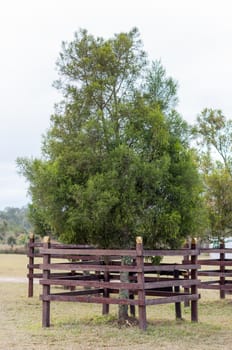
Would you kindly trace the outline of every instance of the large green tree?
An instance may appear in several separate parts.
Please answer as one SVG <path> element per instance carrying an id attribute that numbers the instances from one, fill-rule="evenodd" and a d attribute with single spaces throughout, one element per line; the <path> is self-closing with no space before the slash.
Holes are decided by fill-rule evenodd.
<path id="1" fill-rule="evenodd" d="M 60 78 L 54 85 L 63 93 L 63 101 L 56 106 L 56 113 L 51 116 L 51 126 L 44 139 L 42 159 L 18 159 L 21 170 L 29 182 L 29 190 L 32 198 L 31 215 L 39 228 L 49 227 L 51 231 L 67 242 L 87 242 L 105 247 L 119 246 L 127 247 L 134 243 L 135 236 L 139 234 L 144 237 L 145 244 L 155 246 L 163 245 L 170 246 L 179 245 L 183 238 L 196 232 L 196 217 L 200 208 L 199 191 L 199 180 L 194 160 L 186 140 L 187 126 L 172 108 L 177 100 L 177 83 L 167 75 L 159 60 L 150 65 L 143 50 L 138 31 L 134 29 L 127 33 L 116 34 L 112 39 L 95 38 L 85 30 L 79 30 L 72 42 L 63 44 L 57 64 Z"/>
<path id="2" fill-rule="evenodd" d="M 19 159 L 18 163 L 21 171 L 29 182 L 29 191 L 32 197 L 31 216 L 39 229 L 48 228 L 61 239 L 67 242 L 86 242 L 105 247 L 128 247 L 134 244 L 135 235 L 142 235 L 147 246 L 178 246 L 185 237 L 196 233 L 200 208 L 200 201 L 199 197 L 200 185 L 194 158 L 187 142 L 187 126 L 176 112 L 172 110 L 177 100 L 177 83 L 167 75 L 159 60 L 149 64 L 136 28 L 127 33 L 120 33 L 110 39 L 96 38 L 83 29 L 77 32 L 73 41 L 69 43 L 64 43 L 57 63 L 60 79 L 54 84 L 63 93 L 63 101 L 57 105 L 55 114 L 51 116 L 51 126 L 43 141 L 43 157 L 39 159 Z"/>

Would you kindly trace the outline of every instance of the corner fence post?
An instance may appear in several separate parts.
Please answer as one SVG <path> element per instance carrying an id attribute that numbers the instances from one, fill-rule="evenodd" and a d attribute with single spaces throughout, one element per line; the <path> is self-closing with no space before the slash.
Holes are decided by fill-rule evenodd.
<path id="1" fill-rule="evenodd" d="M 220 274 L 223 273 L 225 273 L 225 264 L 224 266 L 225 258 L 225 254 L 224 252 L 220 252 Z M 225 278 L 224 276 L 220 276 L 220 298 L 223 299 L 225 298 L 225 290 L 222 289 L 225 284 Z M 220 243 L 220 249 L 225 249 L 225 243 L 223 239 Z M 223 265 L 221 264 L 223 261 Z"/>
<path id="2" fill-rule="evenodd" d="M 42 326 L 45 327 L 49 327 L 50 325 L 50 301 L 46 298 L 49 296 L 50 292 L 50 285 L 43 284 L 42 293 Z M 50 270 L 45 266 L 50 263 L 50 254 L 48 253 L 43 253 L 43 280 L 45 280 L 49 279 L 50 275 Z M 44 249 L 49 249 L 50 247 L 50 239 L 47 235 L 47 237 L 44 237 L 44 241 L 43 246 Z"/>
<path id="3" fill-rule="evenodd" d="M 146 316 L 146 307 L 145 292 L 144 271 L 144 261 L 143 248 L 143 244 L 142 237 L 137 237 L 136 240 L 136 264 L 139 271 L 138 270 L 138 275 L 137 282 L 140 286 L 138 289 L 138 298 L 139 306 L 138 304 L 139 324 L 139 328 L 143 330 L 146 330 L 147 325 Z"/>
<path id="4" fill-rule="evenodd" d="M 198 299 L 196 300 L 192 300 L 191 303 L 191 321 L 194 322 L 198 322 Z M 198 273 L 197 268 L 197 266 L 196 267 L 191 269 L 191 280 L 197 280 Z M 197 294 L 198 292 L 197 282 L 196 282 L 192 285 L 191 286 L 191 294 Z M 197 259 L 197 255 L 191 255 L 191 264 L 193 265 L 197 265 Z M 191 246 L 191 250 L 196 250 L 197 246 L 196 245 L 196 239 L 192 239 Z"/>
<path id="5" fill-rule="evenodd" d="M 33 268 L 34 262 L 34 242 L 35 240 L 33 232 L 32 234 L 31 232 L 29 236 L 28 251 L 29 262 L 28 267 L 28 297 L 33 297 L 33 282 L 34 266 Z"/>

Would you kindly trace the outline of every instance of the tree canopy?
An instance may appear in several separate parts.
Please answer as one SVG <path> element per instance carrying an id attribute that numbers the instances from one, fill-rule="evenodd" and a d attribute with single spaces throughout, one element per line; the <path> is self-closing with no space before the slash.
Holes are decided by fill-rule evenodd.
<path id="1" fill-rule="evenodd" d="M 55 107 L 55 112 L 51 117 L 51 126 L 43 140 L 42 159 L 18 159 L 20 170 L 28 181 L 32 202 L 30 209 L 31 216 L 38 231 L 49 229 L 63 241 L 70 242 L 95 244 L 104 247 L 128 247 L 133 244 L 136 235 L 143 235 L 145 244 L 155 246 L 178 246 L 186 236 L 197 234 L 199 227 L 199 219 L 201 211 L 200 183 L 194 155 L 188 144 L 188 126 L 173 108 L 177 102 L 177 83 L 167 75 L 160 61 L 149 62 L 143 49 L 137 28 L 127 33 L 120 33 L 109 39 L 95 38 L 85 30 L 81 30 L 75 34 L 74 40 L 69 43 L 63 43 L 57 66 L 60 77 L 54 84 L 62 93 L 64 99 Z"/>
<path id="2" fill-rule="evenodd" d="M 202 176 L 204 184 L 204 196 L 208 213 L 208 219 L 209 223 L 208 232 L 208 236 L 213 237 L 223 238 L 232 234 L 232 159 L 231 155 L 232 145 L 232 121 L 227 119 L 223 114 L 221 110 L 216 110 L 205 108 L 198 117 L 196 125 L 193 128 L 193 134 L 195 137 L 201 151 L 199 152 L 200 158 L 200 167 L 202 172 Z"/>
<path id="3" fill-rule="evenodd" d="M 197 138 L 200 145 L 204 149 L 204 153 L 208 152 L 207 153 L 214 157 L 214 159 L 218 161 L 218 166 L 220 163 L 232 174 L 232 120 L 227 119 L 223 114 L 221 110 L 215 110 L 206 108 L 197 116 L 197 122 L 193 129 L 193 133 Z"/>

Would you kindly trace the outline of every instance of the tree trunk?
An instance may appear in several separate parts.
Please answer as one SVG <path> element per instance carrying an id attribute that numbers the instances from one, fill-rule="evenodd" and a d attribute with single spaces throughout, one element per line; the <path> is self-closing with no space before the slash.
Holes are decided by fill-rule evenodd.
<path id="1" fill-rule="evenodd" d="M 129 318 L 128 309 L 128 305 L 119 305 L 118 315 L 119 321 L 119 323 L 126 323 L 126 322 Z M 129 272 L 121 272 L 120 275 L 120 281 L 123 283 L 128 283 L 129 281 Z M 122 267 L 124 265 L 131 265 L 133 261 L 131 257 L 125 256 L 126 257 L 122 257 L 121 263 Z M 119 292 L 119 298 L 128 299 L 129 299 L 129 290 L 127 290 L 121 289 Z"/>

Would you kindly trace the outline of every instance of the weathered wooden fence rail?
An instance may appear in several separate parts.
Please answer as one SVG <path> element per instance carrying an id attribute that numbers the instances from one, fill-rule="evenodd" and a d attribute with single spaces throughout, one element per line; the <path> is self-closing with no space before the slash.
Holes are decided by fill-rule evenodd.
<path id="1" fill-rule="evenodd" d="M 153 305 L 171 303 L 175 303 L 176 307 L 176 316 L 181 317 L 180 302 L 191 301 L 191 321 L 198 321 L 198 311 L 197 304 L 199 297 L 197 288 L 199 283 L 197 276 L 197 271 L 199 267 L 197 263 L 198 250 L 193 241 L 191 249 L 167 250 L 144 250 L 142 240 L 138 238 L 136 244 L 136 249 L 128 250 L 97 249 L 64 248 L 52 246 L 48 239 L 40 249 L 40 255 L 43 256 L 43 263 L 39 266 L 42 271 L 42 279 L 39 280 L 42 287 L 42 293 L 41 298 L 43 306 L 43 310 L 42 323 L 44 327 L 50 327 L 50 303 L 53 301 L 58 301 L 94 303 L 99 303 L 103 305 L 103 314 L 109 313 L 109 304 L 131 305 L 132 309 L 137 305 L 138 309 L 139 327 L 145 331 L 147 322 L 146 317 L 146 306 Z M 190 262 L 182 264 L 180 263 L 163 264 L 155 265 L 148 262 L 149 258 L 155 256 L 181 256 L 190 256 Z M 61 257 L 70 260 L 66 262 L 53 262 L 54 257 Z M 56 286 L 63 286 L 67 288 L 75 288 L 75 290 L 68 291 L 61 290 L 57 291 Z M 121 277 L 123 273 L 128 273 L 128 281 L 123 283 Z M 128 265 L 123 264 L 123 258 L 130 257 L 131 263 Z M 128 291 L 129 299 L 121 296 L 120 291 Z M 186 270 L 190 272 L 190 279 L 184 278 Z M 56 272 L 65 271 L 62 276 L 57 277 Z M 68 274 L 67 271 L 72 271 L 72 274 Z"/>

